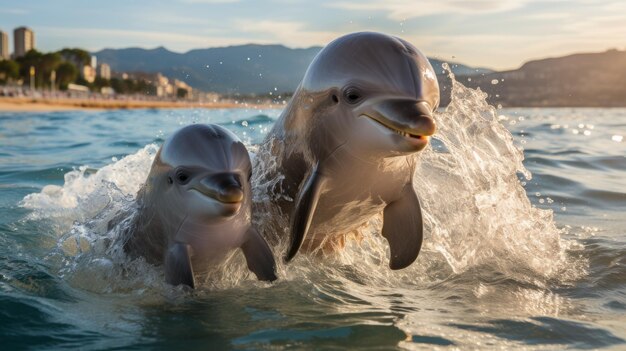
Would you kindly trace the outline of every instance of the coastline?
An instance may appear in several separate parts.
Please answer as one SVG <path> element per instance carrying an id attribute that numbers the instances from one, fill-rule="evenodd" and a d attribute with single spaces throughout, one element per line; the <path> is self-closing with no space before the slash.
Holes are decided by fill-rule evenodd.
<path id="1" fill-rule="evenodd" d="M 103 110 L 126 109 L 187 109 L 192 108 L 209 109 L 253 108 L 264 109 L 273 108 L 283 108 L 283 105 L 238 103 L 226 101 L 222 102 L 200 102 L 172 101 L 124 100 L 88 99 L 66 99 L 44 98 L 16 97 L 0 97 L 0 112 L 43 112 L 60 111 L 83 110 Z"/>

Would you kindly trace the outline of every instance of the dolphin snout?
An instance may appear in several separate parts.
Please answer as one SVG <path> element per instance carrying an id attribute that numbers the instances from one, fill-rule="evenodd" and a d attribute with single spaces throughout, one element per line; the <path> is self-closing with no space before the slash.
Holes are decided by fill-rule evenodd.
<path id="1" fill-rule="evenodd" d="M 394 140 L 404 145 L 408 145 L 412 152 L 424 149 L 428 144 L 430 136 L 434 134 L 436 130 L 436 126 L 432 116 L 432 109 L 430 104 L 425 101 L 408 98 L 400 98 L 394 97 L 375 100 L 369 104 L 365 104 L 357 113 L 361 116 L 367 117 L 385 128 L 394 134 Z"/>
<path id="2" fill-rule="evenodd" d="M 392 98 L 377 102 L 368 108 L 363 114 L 392 130 L 409 137 L 425 138 L 434 134 L 436 130 L 436 126 L 432 116 L 432 110 L 429 103 L 412 99 Z"/>
<path id="3" fill-rule="evenodd" d="M 239 186 L 228 186 L 221 189 L 218 195 L 218 200 L 225 203 L 237 203 L 242 201 L 244 196 L 243 189 Z"/>
<path id="4" fill-rule="evenodd" d="M 202 179 L 199 183 L 199 191 L 208 196 L 222 203 L 239 203 L 243 201 L 244 197 L 244 193 L 240 178 L 237 174 L 229 173 L 224 173 L 222 174 L 212 175 Z"/>
<path id="5" fill-rule="evenodd" d="M 414 118 L 414 130 L 419 132 L 419 135 L 424 136 L 431 136 L 435 133 L 436 129 L 436 125 L 433 118 L 430 105 L 426 102 L 422 102 L 415 103 L 416 109 L 416 115 Z"/>

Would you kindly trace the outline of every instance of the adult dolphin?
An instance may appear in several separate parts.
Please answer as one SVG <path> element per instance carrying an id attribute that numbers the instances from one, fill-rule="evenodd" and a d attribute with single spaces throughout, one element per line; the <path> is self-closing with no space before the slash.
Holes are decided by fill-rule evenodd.
<path id="1" fill-rule="evenodd" d="M 384 217 L 382 233 L 390 245 L 390 269 L 399 269 L 409 266 L 416 258 L 422 245 L 422 221 L 419 201 L 412 184 L 417 152 L 425 148 L 436 128 L 431 114 L 439 106 L 439 89 L 435 73 L 427 58 L 412 45 L 402 39 L 378 33 L 360 32 L 341 37 L 328 44 L 314 59 L 290 102 L 268 135 L 263 146 L 262 160 L 275 160 L 277 167 L 266 174 L 267 179 L 284 177 L 276 204 L 284 215 L 290 216 L 289 225 L 272 225 L 273 230 L 279 230 L 278 235 L 291 238 L 285 260 L 290 261 L 301 247 L 310 252 L 342 245 L 345 235 L 355 230 L 374 215 L 382 212 Z"/>
<path id="2" fill-rule="evenodd" d="M 248 267 L 261 280 L 272 281 L 276 279 L 274 257 L 266 242 L 251 225 L 251 189 L 249 180 L 252 172 L 249 155 L 244 145 L 233 133 L 219 126 L 196 124 L 181 128 L 166 140 L 156 155 L 147 179 L 137 195 L 137 213 L 126 227 L 128 236 L 124 249 L 133 256 L 144 256 L 148 262 L 157 264 L 164 263 L 167 282 L 174 285 L 184 284 L 193 288 L 195 284 L 194 273 L 202 272 L 223 260 L 232 249 L 241 248 L 246 259 Z"/>

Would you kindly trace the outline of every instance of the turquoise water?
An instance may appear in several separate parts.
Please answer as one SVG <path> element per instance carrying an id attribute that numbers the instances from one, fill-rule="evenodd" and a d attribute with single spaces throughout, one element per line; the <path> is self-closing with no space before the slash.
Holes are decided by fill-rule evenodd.
<path id="1" fill-rule="evenodd" d="M 390 273 L 384 264 L 385 243 L 378 238 L 377 219 L 373 219 L 363 243 L 349 245 L 344 253 L 325 261 L 299 256 L 292 264 L 279 266 L 279 281 L 271 285 L 254 281 L 235 257 L 192 292 L 163 284 L 161 268 L 128 260 L 106 240 L 116 235 L 105 230 L 107 219 L 130 202 L 145 177 L 158 144 L 178 127 L 192 123 L 219 123 L 231 129 L 255 149 L 281 111 L 277 110 L 154 110 L 29 113 L 0 112 L 0 343 L 3 349 L 268 349 L 272 348 L 377 349 L 489 348 L 568 349 L 626 348 L 626 139 L 626 109 L 492 109 L 470 91 L 463 91 L 449 109 L 437 115 L 441 135 L 421 157 L 415 186 L 423 201 L 427 236 L 422 254 L 408 270 Z M 256 200 L 263 202 L 264 188 L 259 184 Z"/>

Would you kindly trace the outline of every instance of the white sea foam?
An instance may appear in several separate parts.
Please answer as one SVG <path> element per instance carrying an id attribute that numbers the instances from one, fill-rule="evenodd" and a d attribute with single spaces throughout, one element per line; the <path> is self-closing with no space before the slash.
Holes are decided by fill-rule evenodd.
<path id="1" fill-rule="evenodd" d="M 27 195 L 21 203 L 23 207 L 34 210 L 36 214 L 46 217 L 66 215 L 75 215 L 77 219 L 82 218 L 91 213 L 90 209 L 107 204 L 98 201 L 104 199 L 93 199 L 107 194 L 103 194 L 104 189 L 113 188 L 124 196 L 134 196 L 147 177 L 152 162 L 158 148 L 156 144 L 150 144 L 133 154 L 129 155 L 120 160 L 96 170 L 92 170 L 87 166 L 82 166 L 65 174 L 63 186 L 51 185 L 45 186 L 41 192 Z"/>

